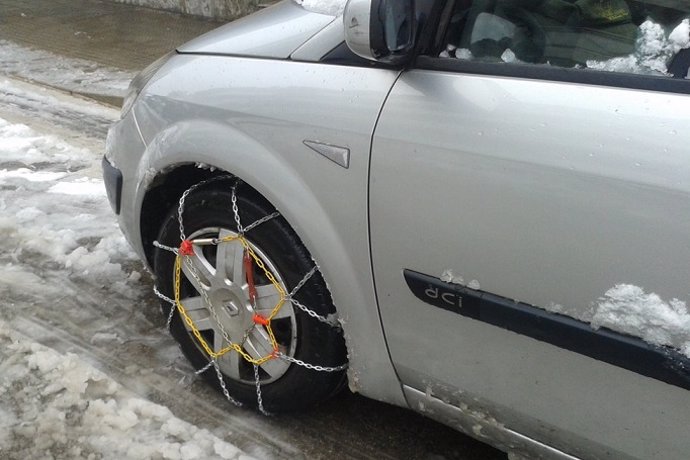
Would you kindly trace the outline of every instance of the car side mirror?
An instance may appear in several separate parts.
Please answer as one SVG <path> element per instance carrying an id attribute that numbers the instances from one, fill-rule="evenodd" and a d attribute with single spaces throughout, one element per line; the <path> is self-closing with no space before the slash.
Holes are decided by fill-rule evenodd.
<path id="1" fill-rule="evenodd" d="M 407 60 L 410 56 L 415 44 L 416 32 L 415 5 L 414 0 L 349 0 L 345 7 L 343 15 L 346 42 L 349 48 L 356 54 L 366 59 L 389 64 L 398 64 Z"/>

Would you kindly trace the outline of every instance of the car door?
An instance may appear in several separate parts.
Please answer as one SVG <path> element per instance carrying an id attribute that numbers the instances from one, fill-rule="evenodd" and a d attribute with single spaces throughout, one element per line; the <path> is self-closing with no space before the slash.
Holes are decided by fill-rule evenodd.
<path id="1" fill-rule="evenodd" d="M 511 431 L 571 454 L 609 458 L 685 458 L 689 447 L 690 401 L 687 369 L 690 277 L 690 80 L 648 70 L 656 64 L 669 62 L 674 33 L 685 39 L 682 18 L 689 13 L 659 6 L 650 9 L 648 23 L 619 3 L 603 19 L 585 8 L 580 25 L 562 25 L 556 20 L 570 11 L 513 11 L 516 2 L 449 2 L 433 35 L 444 37 L 402 75 L 388 97 L 374 135 L 370 174 L 370 214 L 371 248 L 378 301 L 391 356 L 412 407 L 448 421 L 478 437 L 495 437 L 488 428 Z M 665 55 L 642 58 L 651 28 L 668 48 Z M 664 10 L 654 20 L 654 8 Z"/>

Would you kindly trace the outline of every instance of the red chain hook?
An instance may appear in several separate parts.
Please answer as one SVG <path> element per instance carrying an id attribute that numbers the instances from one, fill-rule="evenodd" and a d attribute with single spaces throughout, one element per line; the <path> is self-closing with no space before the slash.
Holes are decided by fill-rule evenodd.
<path id="1" fill-rule="evenodd" d="M 179 248 L 179 254 L 183 256 L 190 256 L 194 255 L 193 243 L 189 240 L 183 240 Z"/>
<path id="2" fill-rule="evenodd" d="M 257 292 L 254 280 L 252 258 L 248 250 L 245 249 L 243 258 L 243 262 L 246 275 L 246 279 L 248 284 L 249 296 L 252 307 L 256 307 Z M 254 323 L 265 326 L 269 326 L 269 320 L 266 318 L 259 314 L 254 314 L 253 319 Z"/>

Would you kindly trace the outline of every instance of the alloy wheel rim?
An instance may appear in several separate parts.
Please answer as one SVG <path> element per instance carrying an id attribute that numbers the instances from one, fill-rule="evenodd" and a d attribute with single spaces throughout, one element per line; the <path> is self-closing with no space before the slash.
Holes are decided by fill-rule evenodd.
<path id="1" fill-rule="evenodd" d="M 274 285 L 266 279 L 262 271 L 254 268 L 254 277 L 256 281 L 256 304 L 252 306 L 243 258 L 244 248 L 238 239 L 216 245 L 202 246 L 194 245 L 194 254 L 185 258 L 182 267 L 183 276 L 182 303 L 196 326 L 215 353 L 228 346 L 228 340 L 238 344 L 253 358 L 257 359 L 271 354 L 273 349 L 267 329 L 253 321 L 255 313 L 267 318 L 280 299 L 280 294 Z M 281 353 L 293 358 L 297 345 L 295 311 L 291 302 L 285 301 L 271 323 Z M 255 383 L 253 365 L 245 360 L 238 352 L 231 351 L 219 357 L 217 361 L 221 371 L 232 379 L 250 384 Z M 284 375 L 290 366 L 290 362 L 278 358 L 267 361 L 259 366 L 260 379 L 263 384 L 274 382 Z M 285 292 L 289 292 L 275 264 L 259 246 L 248 240 L 250 246 Z M 213 238 L 220 239 L 237 236 L 236 232 L 220 227 L 209 227 L 195 231 L 188 239 Z M 191 327 L 184 322 L 185 327 L 191 335 Z M 199 349 L 203 352 L 196 339 L 192 338 Z"/>

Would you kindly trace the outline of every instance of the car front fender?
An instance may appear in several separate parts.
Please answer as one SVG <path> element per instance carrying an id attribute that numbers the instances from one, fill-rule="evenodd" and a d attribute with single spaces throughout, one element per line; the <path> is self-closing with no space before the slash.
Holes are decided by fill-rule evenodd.
<path id="1" fill-rule="evenodd" d="M 378 311 L 369 256 L 366 204 L 366 186 L 362 187 L 362 200 L 345 201 L 335 214 L 327 196 L 321 195 L 312 187 L 309 174 L 283 155 L 244 133 L 225 124 L 208 120 L 178 122 L 161 131 L 149 142 L 137 169 L 136 208 L 133 214 L 137 221 L 135 227 L 140 228 L 142 203 L 155 177 L 168 173 L 181 165 L 195 163 L 201 167 L 211 167 L 231 173 L 258 191 L 276 207 L 296 231 L 318 264 L 331 292 L 346 338 L 350 367 L 348 374 L 350 388 L 369 397 L 402 406 L 407 406 L 400 383 L 390 361 Z M 144 252 L 140 237 L 135 243 L 140 254 Z"/>

